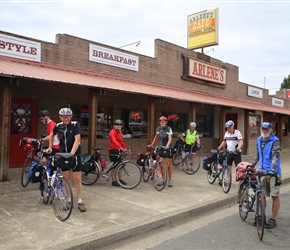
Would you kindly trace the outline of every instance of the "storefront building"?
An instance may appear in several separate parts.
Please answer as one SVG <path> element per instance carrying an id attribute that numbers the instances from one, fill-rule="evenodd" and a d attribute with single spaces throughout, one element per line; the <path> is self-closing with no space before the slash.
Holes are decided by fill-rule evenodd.
<path id="1" fill-rule="evenodd" d="M 71 107 L 74 113 L 74 118 L 82 124 L 82 153 L 91 153 L 92 146 L 101 146 L 106 154 L 109 142 L 108 133 L 115 118 L 124 120 L 125 143 L 132 151 L 132 159 L 136 158 L 137 152 L 145 152 L 147 144 L 151 143 L 158 125 L 158 118 L 162 115 L 167 116 L 174 133 L 174 142 L 184 130 L 185 131 L 191 121 L 195 121 L 201 138 L 202 149 L 199 153 L 203 156 L 211 149 L 217 147 L 223 138 L 225 121 L 230 119 L 234 120 L 236 127 L 244 136 L 243 154 L 255 153 L 255 144 L 261 122 L 270 120 L 275 126 L 275 133 L 281 140 L 282 149 L 289 147 L 288 119 L 290 114 L 289 101 L 284 98 L 269 96 L 268 91 L 238 81 L 239 74 L 238 67 L 159 39 L 155 39 L 155 54 L 154 58 L 130 52 L 95 42 L 65 34 L 56 34 L 56 43 L 50 43 L 27 37 L 0 31 L 0 92 L 1 96 L 0 111 L 0 181 L 9 179 L 8 172 L 9 167 L 21 167 L 28 153 L 19 147 L 19 140 L 25 137 L 40 138 L 45 131 L 45 125 L 41 124 L 38 118 L 38 111 L 45 109 L 50 111 L 52 119 L 58 122 L 58 110 L 63 107 Z"/>

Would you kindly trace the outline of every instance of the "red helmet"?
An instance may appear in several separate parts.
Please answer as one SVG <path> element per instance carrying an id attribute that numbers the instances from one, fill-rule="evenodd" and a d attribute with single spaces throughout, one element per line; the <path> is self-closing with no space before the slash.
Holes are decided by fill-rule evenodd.
<path id="1" fill-rule="evenodd" d="M 167 123 L 167 118 L 165 116 L 161 116 L 159 119 L 159 121 L 166 121 Z"/>

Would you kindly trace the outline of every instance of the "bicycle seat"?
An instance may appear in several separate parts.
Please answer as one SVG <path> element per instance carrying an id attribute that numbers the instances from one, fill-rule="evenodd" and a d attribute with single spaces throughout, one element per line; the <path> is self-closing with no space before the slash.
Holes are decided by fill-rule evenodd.
<path id="1" fill-rule="evenodd" d="M 265 176 L 267 172 L 266 170 L 257 170 L 256 173 L 257 176 Z"/>
<path id="2" fill-rule="evenodd" d="M 93 147 L 93 150 L 98 151 L 98 150 L 102 150 L 102 148 L 98 147 Z"/>

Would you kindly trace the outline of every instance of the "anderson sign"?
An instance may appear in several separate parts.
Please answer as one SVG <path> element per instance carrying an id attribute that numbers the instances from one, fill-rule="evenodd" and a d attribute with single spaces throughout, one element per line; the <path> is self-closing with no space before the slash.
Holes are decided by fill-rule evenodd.
<path id="1" fill-rule="evenodd" d="M 135 56 L 106 48 L 91 44 L 90 43 L 89 50 L 89 59 L 90 61 L 109 65 L 113 66 L 127 69 L 135 71 L 138 71 L 139 63 L 139 58 Z"/>
<path id="2" fill-rule="evenodd" d="M 41 60 L 41 43 L 36 42 L 6 35 L 0 34 L 0 55 L 17 58 L 27 60 L 40 62 Z"/>
<path id="3" fill-rule="evenodd" d="M 187 59 L 189 60 L 188 66 L 189 66 L 188 72 L 188 76 L 191 77 L 212 82 L 213 82 L 224 85 L 226 84 L 226 69 L 224 68 L 218 67 L 214 65 L 206 63 L 196 60 L 192 58 Z"/>

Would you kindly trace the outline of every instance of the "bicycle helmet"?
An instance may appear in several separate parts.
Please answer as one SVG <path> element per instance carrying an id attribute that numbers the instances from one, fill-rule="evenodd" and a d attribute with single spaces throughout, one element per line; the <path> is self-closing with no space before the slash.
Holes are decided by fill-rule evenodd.
<path id="1" fill-rule="evenodd" d="M 122 120 L 118 119 L 114 121 L 114 125 L 123 125 L 123 124 Z"/>
<path id="2" fill-rule="evenodd" d="M 50 114 L 48 110 L 42 110 L 41 112 L 40 110 L 39 117 L 50 116 Z"/>
<path id="3" fill-rule="evenodd" d="M 196 127 L 196 123 L 192 122 L 190 123 L 190 127 Z"/>
<path id="4" fill-rule="evenodd" d="M 71 116 L 73 113 L 71 109 L 69 108 L 61 108 L 59 111 L 59 115 L 64 116 Z"/>
<path id="5" fill-rule="evenodd" d="M 230 128 L 234 126 L 234 122 L 231 120 L 227 121 L 225 124 L 225 128 Z"/>
<path id="6" fill-rule="evenodd" d="M 161 116 L 159 119 L 159 121 L 166 121 L 167 123 L 167 118 L 165 116 Z"/>

